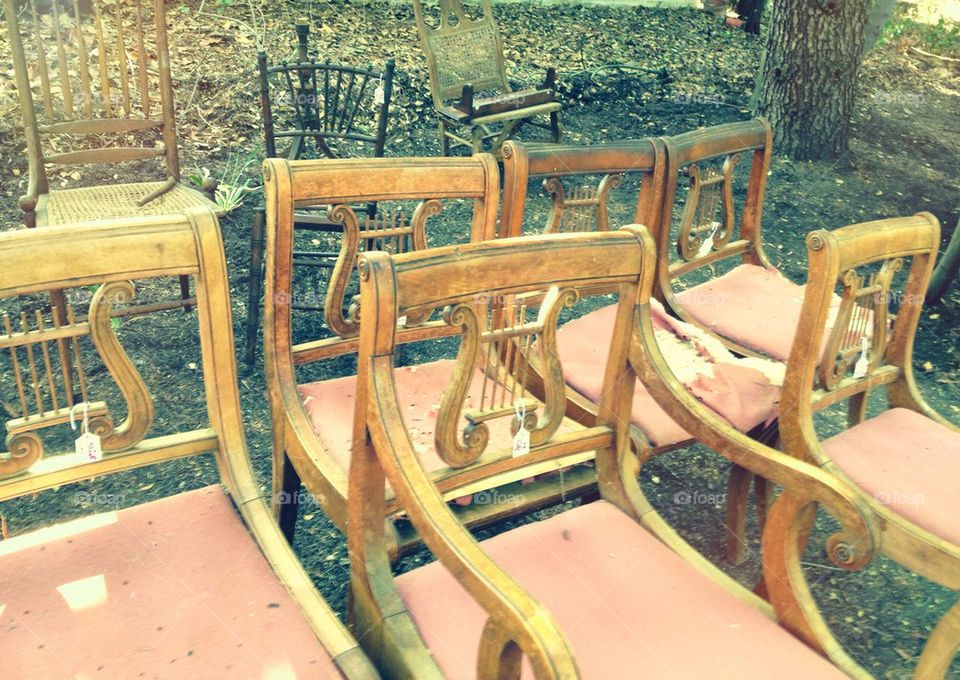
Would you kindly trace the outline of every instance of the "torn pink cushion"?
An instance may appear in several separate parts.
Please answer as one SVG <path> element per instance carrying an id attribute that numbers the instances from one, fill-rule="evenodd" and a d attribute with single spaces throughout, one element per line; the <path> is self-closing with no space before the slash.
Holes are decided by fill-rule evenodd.
<path id="1" fill-rule="evenodd" d="M 739 430 L 746 432 L 775 418 L 778 412 L 779 390 L 766 375 L 752 366 L 754 362 L 736 358 L 717 341 L 709 342 L 694 335 L 698 330 L 690 325 L 669 317 L 658 302 L 651 300 L 651 312 L 660 348 L 668 363 L 690 392 Z M 566 381 L 575 390 L 594 403 L 598 402 L 602 391 L 605 366 L 612 336 L 616 305 L 610 305 L 565 324 L 558 332 L 558 347 Z M 665 446 L 688 440 L 690 436 L 659 406 L 641 382 L 637 381 L 633 399 L 632 420 L 655 446 Z"/>
<path id="2" fill-rule="evenodd" d="M 719 335 L 780 361 L 788 360 L 799 319 L 804 295 L 804 287 L 789 280 L 778 271 L 755 265 L 742 264 L 719 277 L 677 293 L 676 300 L 680 307 L 694 319 Z"/>
<path id="3" fill-rule="evenodd" d="M 867 420 L 823 442 L 822 449 L 849 478 L 875 499 L 918 526 L 956 545 L 960 545 L 960 460 L 960 433 L 909 409 L 893 408 Z"/>
<path id="4" fill-rule="evenodd" d="M 572 647 L 582 678 L 703 677 L 770 678 L 772 668 L 789 668 L 792 678 L 829 678 L 846 676 L 776 623 L 708 578 L 611 504 L 600 500 L 483 541 L 482 548 L 550 613 Z M 482 609 L 439 562 L 434 562 L 397 577 L 396 588 L 445 676 L 455 679 L 475 678 L 479 638 L 487 617 Z M 523 677 L 534 677 L 525 660 Z"/>
<path id="5" fill-rule="evenodd" d="M 5 678 L 192 678 L 281 677 L 340 678 L 340 674 L 298 607 L 270 568 L 222 490 L 216 485 L 115 512 L 105 513 L 0 541 L 0 657 Z"/>

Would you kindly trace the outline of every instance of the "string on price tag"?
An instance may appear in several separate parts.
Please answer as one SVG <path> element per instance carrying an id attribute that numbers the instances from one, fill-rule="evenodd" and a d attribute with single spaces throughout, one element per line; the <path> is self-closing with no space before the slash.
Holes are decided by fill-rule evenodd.
<path id="1" fill-rule="evenodd" d="M 97 461 L 101 460 L 103 456 L 100 436 L 89 431 L 89 406 L 87 402 L 82 402 L 72 406 L 69 413 L 71 428 L 74 432 L 78 429 L 75 417 L 75 412 L 77 408 L 82 406 L 83 412 L 83 418 L 81 422 L 81 434 L 75 441 L 75 452 L 85 460 L 90 461 Z"/>
<path id="2" fill-rule="evenodd" d="M 530 450 L 530 431 L 525 428 L 525 417 L 526 413 L 524 400 L 517 400 L 515 403 L 515 411 L 519 424 L 519 428 L 513 439 L 513 445 L 512 449 L 514 458 L 528 454 Z"/>

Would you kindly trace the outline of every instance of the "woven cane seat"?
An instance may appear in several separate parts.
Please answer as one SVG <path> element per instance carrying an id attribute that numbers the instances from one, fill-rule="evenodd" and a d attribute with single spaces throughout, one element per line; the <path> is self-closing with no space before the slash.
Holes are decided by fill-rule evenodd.
<path id="1" fill-rule="evenodd" d="M 38 225 L 55 225 L 67 223 L 124 217 L 178 213 L 195 206 L 208 207 L 215 210 L 219 216 L 224 212 L 198 191 L 178 183 L 171 189 L 143 206 L 137 205 L 143 198 L 163 186 L 164 182 L 148 182 L 99 186 L 53 191 L 41 197 L 37 207 Z"/>

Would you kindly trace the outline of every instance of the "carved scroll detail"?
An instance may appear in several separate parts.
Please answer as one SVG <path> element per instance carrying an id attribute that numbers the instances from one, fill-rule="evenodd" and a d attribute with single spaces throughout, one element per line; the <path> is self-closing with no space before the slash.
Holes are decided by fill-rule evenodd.
<path id="1" fill-rule="evenodd" d="M 843 289 L 839 306 L 820 369 L 820 381 L 826 389 L 834 389 L 848 374 L 863 354 L 863 344 L 865 338 L 868 351 L 866 369 L 867 375 L 879 365 L 885 353 L 888 341 L 890 317 L 889 313 L 890 289 L 894 275 L 903 267 L 902 257 L 884 261 L 879 270 L 868 275 L 860 274 L 851 269 L 842 273 L 840 279 Z"/>
<path id="2" fill-rule="evenodd" d="M 574 188 L 568 196 L 560 179 L 556 177 L 546 179 L 543 184 L 543 189 L 551 198 L 551 207 L 544 231 L 546 233 L 570 232 L 609 231 L 609 193 L 622 184 L 622 174 L 605 175 L 595 188 L 587 186 Z"/>
<path id="3" fill-rule="evenodd" d="M 356 295 L 347 302 L 347 293 L 358 255 L 362 251 L 380 250 L 394 254 L 426 249 L 426 225 L 429 218 L 440 213 L 444 207 L 439 200 L 432 199 L 421 202 L 414 211 L 411 219 L 407 220 L 402 211 L 391 213 L 387 212 L 365 217 L 362 226 L 359 218 L 351 207 L 346 205 L 335 206 L 329 213 L 329 218 L 343 226 L 343 237 L 340 250 L 331 277 L 324 304 L 324 313 L 327 325 L 333 332 L 342 337 L 351 337 L 358 334 L 360 316 L 359 299 Z M 431 309 L 409 314 L 405 325 L 411 326 L 421 323 L 431 314 Z"/>
<path id="4" fill-rule="evenodd" d="M 142 440 L 152 425 L 154 415 L 153 402 L 149 390 L 119 341 L 111 323 L 111 314 L 114 303 L 131 301 L 136 293 L 133 284 L 129 282 L 112 282 L 103 285 L 97 290 L 90 305 L 89 318 L 91 339 L 103 362 L 122 394 L 127 405 L 127 416 L 119 426 L 112 430 L 112 423 L 96 416 L 90 429 L 101 434 L 101 445 L 104 451 L 114 451 L 126 449 Z"/>
<path id="5" fill-rule="evenodd" d="M 511 416 L 511 431 L 515 434 L 521 426 L 530 432 L 530 445 L 535 446 L 545 443 L 555 434 L 563 419 L 565 399 L 563 374 L 558 355 L 556 336 L 557 322 L 562 308 L 573 305 L 578 299 L 577 290 L 552 288 L 543 299 L 535 319 L 528 321 L 528 306 L 509 295 L 505 301 L 499 295 L 474 305 L 461 304 L 444 310 L 444 320 L 461 328 L 461 342 L 452 379 L 442 398 L 435 431 L 435 447 L 439 457 L 453 467 L 462 467 L 473 463 L 485 452 L 490 436 L 487 421 Z M 542 404 L 528 395 L 527 386 L 533 355 L 544 383 L 545 400 Z M 483 372 L 483 381 L 478 405 L 466 408 L 467 396 L 478 366 Z M 457 431 L 461 416 L 466 421 L 461 438 Z"/>
<path id="6" fill-rule="evenodd" d="M 702 169 L 696 164 L 688 166 L 683 172 L 690 178 L 689 191 L 681 219 L 678 240 L 678 252 L 684 260 L 689 261 L 705 254 L 700 251 L 709 240 L 711 250 L 719 248 L 728 243 L 734 231 L 735 213 L 733 194 L 733 172 L 741 158 L 740 154 L 734 154 L 727 157 L 720 169 Z"/>

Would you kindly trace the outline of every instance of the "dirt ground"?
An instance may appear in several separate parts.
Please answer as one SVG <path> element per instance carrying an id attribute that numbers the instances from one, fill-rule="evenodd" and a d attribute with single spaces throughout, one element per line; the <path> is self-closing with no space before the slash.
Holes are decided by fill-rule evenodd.
<path id="1" fill-rule="evenodd" d="M 749 118 L 749 100 L 761 54 L 761 42 L 692 10 L 610 9 L 516 3 L 496 6 L 511 76 L 519 82 L 537 78 L 548 64 L 558 66 L 567 103 L 564 113 L 565 141 L 583 143 L 677 133 L 692 128 Z M 398 72 L 388 155 L 437 155 L 439 146 L 411 9 L 403 4 L 345 1 L 258 4 L 194 1 L 168 4 L 183 167 L 207 166 L 215 176 L 252 160 L 246 175 L 254 182 L 262 153 L 254 57 L 259 46 L 280 57 L 292 53 L 294 19 L 309 16 L 323 58 L 360 64 L 396 57 Z M 910 36 L 900 36 L 879 46 L 865 61 L 849 156 L 835 163 L 799 163 L 775 155 L 764 208 L 764 231 L 771 258 L 789 277 L 802 282 L 806 258 L 803 238 L 808 230 L 925 210 L 942 220 L 945 244 L 960 214 L 960 75 L 911 51 Z M 847 650 L 879 677 L 907 677 L 932 626 L 956 597 L 879 557 L 863 573 L 843 574 L 828 564 L 816 540 L 807 557 L 809 577 L 827 618 Z M 644 488 L 658 508 L 697 548 L 722 565 L 722 506 L 676 503 L 680 492 L 724 493 L 727 464 L 700 446 L 655 459 L 644 468 Z M 63 489 L 0 507 L 12 533 L 20 533 L 60 518 L 116 506 L 96 499 L 120 495 L 126 505 L 216 481 L 212 461 L 203 459 L 170 464 L 86 484 L 87 502 Z M 158 428 L 174 430 L 195 419 L 183 396 L 196 393 L 195 348 L 178 344 L 183 316 L 168 312 L 157 321 L 125 320 L 121 334 L 146 354 L 139 366 L 158 379 Z M 955 286 L 940 306 L 925 311 L 915 348 L 917 380 L 930 403 L 955 422 L 960 421 L 960 351 L 960 286 Z M 5 33 L 0 34 L 0 225 L 11 230 L 19 221 L 16 199 L 25 189 L 27 170 Z M 304 508 L 296 548 L 325 596 L 343 613 L 346 602 L 348 560 L 343 539 L 317 509 Z M 251 209 L 261 199 L 255 194 L 222 221 L 235 304 L 235 330 L 240 353 L 245 319 Z M 241 392 L 252 454 L 259 474 L 269 484 L 270 424 L 260 361 L 241 376 Z M 750 586 L 758 578 L 758 534 L 751 524 L 751 560 L 730 572 Z M 71 172 L 54 175 L 54 186 L 76 182 Z M 405 569 L 427 558 L 417 554 L 404 562 Z M 144 176 L 144 170 L 132 169 L 130 177 Z M 81 170 L 81 181 L 95 175 Z"/>

